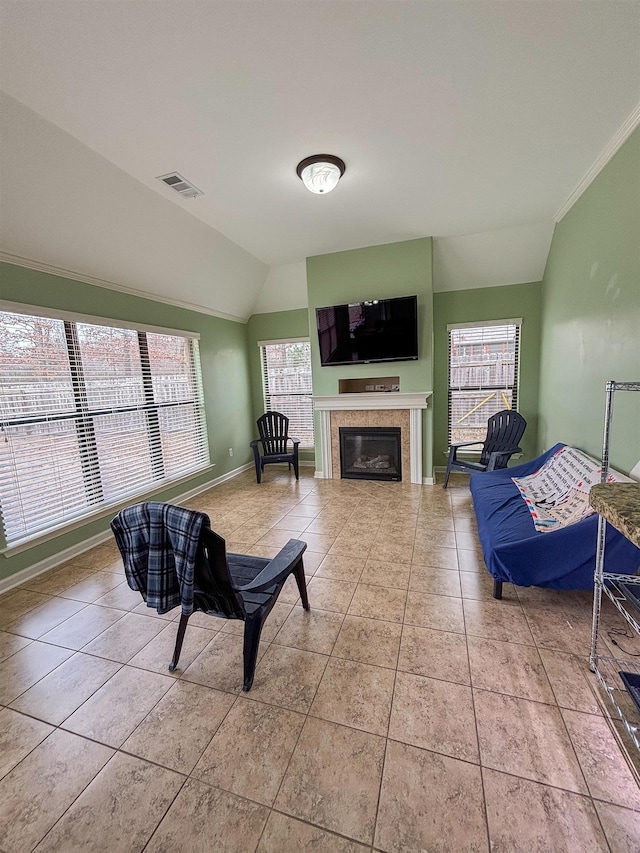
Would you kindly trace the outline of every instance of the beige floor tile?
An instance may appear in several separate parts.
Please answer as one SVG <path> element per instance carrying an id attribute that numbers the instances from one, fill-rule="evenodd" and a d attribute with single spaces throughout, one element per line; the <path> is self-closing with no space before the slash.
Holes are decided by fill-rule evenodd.
<path id="1" fill-rule="evenodd" d="M 386 736 L 388 727 L 395 676 L 392 670 L 367 664 L 333 657 L 328 663 L 309 713 L 313 716 L 380 735 Z"/>
<path id="2" fill-rule="evenodd" d="M 603 717 L 565 710 L 562 714 L 592 797 L 611 803 L 640 811 L 640 791 L 607 723 Z"/>
<path id="3" fill-rule="evenodd" d="M 268 644 L 275 638 L 293 609 L 293 605 L 284 603 L 278 600 L 269 614 L 263 626 L 261 637 L 261 644 Z M 243 636 L 245 629 L 245 624 L 242 620 L 215 618 L 208 617 L 210 626 L 225 632 Z"/>
<path id="4" fill-rule="evenodd" d="M 369 584 L 359 583 L 352 598 L 348 611 L 349 615 L 360 616 L 365 618 L 378 619 L 385 621 L 402 623 L 407 595 L 406 589 L 396 589 Z"/>
<path id="5" fill-rule="evenodd" d="M 116 748 L 120 747 L 138 725 L 174 683 L 172 678 L 124 666 L 65 721 L 64 728 L 68 730 Z"/>
<path id="6" fill-rule="evenodd" d="M 276 800 L 276 808 L 289 814 L 345 836 L 368 844 L 372 843 L 384 753 L 384 738 L 333 723 L 309 717 L 305 724 Z M 326 747 L 330 742 L 332 746 L 330 752 Z"/>
<path id="7" fill-rule="evenodd" d="M 462 634 L 435 630 L 405 624 L 403 628 L 398 665 L 399 670 L 427 677 L 450 681 L 469 686 L 471 684 L 466 637 Z"/>
<path id="8" fill-rule="evenodd" d="M 493 600 L 493 590 L 494 580 L 486 571 L 482 573 L 478 572 L 464 571 L 460 571 L 459 575 L 461 583 L 462 593 L 463 598 L 478 600 Z M 519 601 L 515 586 L 509 583 L 504 582 L 502 588 L 502 600 L 518 603 Z"/>
<path id="9" fill-rule="evenodd" d="M 122 746 L 123 750 L 181 773 L 190 774 L 235 700 L 231 694 L 183 681 L 175 682 Z"/>
<path id="10" fill-rule="evenodd" d="M 92 569 L 82 566 L 67 563 L 49 570 L 22 584 L 21 588 L 31 590 L 35 592 L 47 595 L 57 595 L 63 590 L 67 588 L 74 583 L 78 582 L 94 573 Z"/>
<path id="11" fill-rule="evenodd" d="M 459 569 L 457 553 L 455 548 L 440 547 L 429 543 L 426 536 L 422 538 L 416 536 L 414 547 L 412 560 L 414 564 L 439 568 L 455 570 Z"/>
<path id="12" fill-rule="evenodd" d="M 555 697 L 548 679 L 541 659 L 535 647 L 484 639 L 470 635 L 467 639 L 472 682 L 474 687 L 555 705 Z"/>
<path id="13" fill-rule="evenodd" d="M 332 652 L 332 656 L 389 668 L 395 668 L 398 658 L 398 654 L 402 629 L 400 624 L 380 620 L 346 615 Z"/>
<path id="14" fill-rule="evenodd" d="M 123 663 L 127 662 L 166 627 L 163 621 L 131 613 L 127 613 L 116 623 L 104 631 L 96 638 L 83 647 L 83 651 L 89 654 L 105 658 Z"/>
<path id="15" fill-rule="evenodd" d="M 336 536 L 325 533 L 315 533 L 307 530 L 298 537 L 307 543 L 307 550 L 310 552 L 314 552 L 326 555 L 336 539 Z"/>
<path id="16" fill-rule="evenodd" d="M 102 606 L 128 611 L 132 610 L 140 604 L 141 598 L 140 593 L 131 589 L 125 581 L 104 595 L 95 600 L 95 603 Z"/>
<path id="17" fill-rule="evenodd" d="M 590 647 L 591 633 L 590 622 L 587 614 L 577 615 L 569 610 L 553 609 L 545 607 L 525 605 L 524 611 L 530 630 L 536 645 L 540 648 L 547 648 L 578 655 L 587 655 Z"/>
<path id="18" fill-rule="evenodd" d="M 196 627 L 189 620 L 177 668 L 171 674 L 168 669 L 169 665 L 173 658 L 178 628 L 178 622 L 173 622 L 168 624 L 147 643 L 128 663 L 133 666 L 178 678 L 203 650 L 215 635 L 216 631 Z M 207 623 L 212 628 L 216 628 L 222 625 L 222 620 L 209 618 Z"/>
<path id="19" fill-rule="evenodd" d="M 460 598 L 436 595 L 414 591 L 408 595 L 404 618 L 404 623 L 441 631 L 464 633 L 465 629 L 462 601 Z"/>
<path id="20" fill-rule="evenodd" d="M 339 556 L 327 554 L 322 560 L 315 573 L 315 577 L 320 577 L 335 580 L 339 580 L 351 582 L 358 582 L 365 566 L 365 560 L 347 556 Z"/>
<path id="21" fill-rule="evenodd" d="M 132 756 L 116 754 L 82 793 L 38 847 L 38 853 L 65 851 L 65 853 L 79 853 L 117 850 L 121 853 L 137 853 L 141 851 L 184 782 L 184 777 L 164 768 L 146 762 Z"/>
<path id="22" fill-rule="evenodd" d="M 596 800 L 595 805 L 612 853 L 637 853 L 640 836 L 640 812 L 628 810 L 608 803 L 600 802 Z"/>
<path id="23" fill-rule="evenodd" d="M 32 639 L 37 639 L 50 630 L 66 620 L 84 607 L 84 603 L 60 598 L 53 598 L 39 605 L 14 621 L 6 625 L 5 630 Z"/>
<path id="24" fill-rule="evenodd" d="M 484 769 L 483 774 L 487 813 L 492 853 L 580 853 L 606 853 L 607 845 L 592 801 L 586 797 L 488 769 Z"/>
<path id="25" fill-rule="evenodd" d="M 342 613 L 312 609 L 306 612 L 301 606 L 297 606 L 292 609 L 283 625 L 274 638 L 274 643 L 281 645 L 327 655 L 331 654 L 336 639 L 340 631 L 344 618 Z"/>
<path id="26" fill-rule="evenodd" d="M 187 668 L 183 671 L 182 678 L 206 686 L 232 693 L 237 693 L 242 690 L 243 680 L 243 635 L 219 631 L 203 650 Z M 268 647 L 268 643 L 260 642 L 256 675 L 261 665 L 261 659 Z"/>
<path id="27" fill-rule="evenodd" d="M 278 598 L 278 602 L 281 603 L 293 605 L 300 602 L 300 598 L 296 580 L 293 575 L 292 575 L 287 578 Z"/>
<path id="28" fill-rule="evenodd" d="M 420 545 L 432 548 L 447 548 L 456 549 L 456 537 L 453 530 L 443 529 L 429 525 L 425 528 L 422 527 L 417 530 L 415 537 L 415 542 Z"/>
<path id="29" fill-rule="evenodd" d="M 329 551 L 330 554 L 340 556 L 350 556 L 360 559 L 369 557 L 372 545 L 372 539 L 361 537 L 360 539 L 355 533 L 347 532 L 344 529 L 336 538 Z"/>
<path id="30" fill-rule="evenodd" d="M 87 603 L 92 603 L 123 583 L 123 574 L 118 575 L 104 572 L 96 572 L 66 587 L 58 593 L 61 597 L 81 601 Z"/>
<path id="31" fill-rule="evenodd" d="M 548 705 L 486 691 L 474 690 L 475 708 L 481 759 L 483 766 L 578 793 L 589 794 L 559 709 Z"/>
<path id="32" fill-rule="evenodd" d="M 59 725 L 120 669 L 120 664 L 80 653 L 76 653 L 26 691 L 11 704 L 14 709 L 55 725 Z"/>
<path id="33" fill-rule="evenodd" d="M 52 726 L 7 708 L 1 708 L 0 713 L 0 780 L 54 730 Z"/>
<path id="34" fill-rule="evenodd" d="M 356 588 L 355 582 L 335 580 L 314 576 L 307 586 L 309 601 L 312 608 L 342 613 L 346 613 Z"/>
<path id="35" fill-rule="evenodd" d="M 456 528 L 455 537 L 456 543 L 456 547 L 463 550 L 472 550 L 481 551 L 481 545 L 477 533 L 467 530 L 463 530 L 459 528 Z"/>
<path id="36" fill-rule="evenodd" d="M 0 784 L 0 849 L 9 853 L 21 853 L 32 850 L 112 756 L 113 750 L 67 732 L 56 730 L 6 775 Z"/>
<path id="37" fill-rule="evenodd" d="M 6 632 L 0 631 L 0 663 L 5 660 L 16 652 L 30 644 L 32 641 L 28 638 Z"/>
<path id="38" fill-rule="evenodd" d="M 296 851 L 313 851 L 313 853 L 367 853 L 370 848 L 325 831 L 317 827 L 274 811 L 270 815 L 256 851 L 256 853 L 286 853 Z"/>
<path id="39" fill-rule="evenodd" d="M 433 567 L 424 567 L 413 564 L 409 584 L 410 593 L 416 591 L 432 594 L 456 597 L 461 597 L 461 590 L 459 572 L 446 569 L 441 569 Z"/>
<path id="40" fill-rule="evenodd" d="M 375 847 L 388 853 L 422 853 L 426 851 L 451 851 L 457 853 L 489 853 L 480 768 L 471 764 L 401 743 L 389 741 L 386 754 L 375 837 Z"/>
<path id="41" fill-rule="evenodd" d="M 251 698 L 275 705 L 304 713 L 309 710 L 329 658 L 316 653 L 272 644 L 256 668 L 255 680 L 251 692 Z"/>
<path id="42" fill-rule="evenodd" d="M 125 611 L 89 604 L 51 630 L 42 635 L 42 641 L 73 649 L 78 651 L 125 615 Z"/>
<path id="43" fill-rule="evenodd" d="M 473 572 L 483 574 L 487 574 L 487 569 L 481 552 L 476 550 L 457 549 L 458 559 L 458 566 L 460 571 Z"/>
<path id="44" fill-rule="evenodd" d="M 409 582 L 410 566 L 402 563 L 390 561 L 384 561 L 380 559 L 368 559 L 360 578 L 360 582 L 363 583 L 382 586 L 390 588 L 407 589 Z"/>
<path id="45" fill-rule="evenodd" d="M 17 588 L 0 595 L 0 629 L 5 630 L 6 626 L 40 605 L 44 604 L 53 598 L 49 595 L 44 595 L 27 589 Z"/>
<path id="46" fill-rule="evenodd" d="M 273 804 L 305 720 L 304 715 L 243 697 L 236 702 L 199 760 L 192 775 L 199 780 L 268 806 Z"/>
<path id="47" fill-rule="evenodd" d="M 389 729 L 389 738 L 478 764 L 479 758 L 471 688 L 462 685 L 402 672 L 397 672 Z"/>
<path id="48" fill-rule="evenodd" d="M 539 653 L 556 699 L 557 704 L 561 707 L 586 713 L 601 715 L 601 710 L 594 694 L 597 685 L 596 676 L 590 672 L 587 655 L 576 656 L 561 652 L 540 648 Z"/>
<path id="49" fill-rule="evenodd" d="M 210 850 L 219 853 L 252 853 L 255 849 L 270 811 L 263 806 L 193 779 L 188 779 L 145 849 L 145 853 L 167 853 L 171 851 L 187 850 L 191 853 L 205 853 Z"/>
<path id="50" fill-rule="evenodd" d="M 74 653 L 69 650 L 38 642 L 32 642 L 9 657 L 0 664 L 0 704 L 8 705 L 26 690 L 70 657 Z"/>
<path id="51" fill-rule="evenodd" d="M 529 645 L 534 646 L 533 638 L 521 607 L 518 603 L 502 600 L 481 600 L 463 599 L 463 604 L 466 630 L 467 634 L 488 639 Z"/>
<path id="52" fill-rule="evenodd" d="M 411 563 L 413 555 L 413 543 L 407 543 L 390 540 L 386 538 L 382 539 L 379 537 L 374 543 L 369 553 L 369 558 L 383 562 L 404 565 L 408 568 Z"/>

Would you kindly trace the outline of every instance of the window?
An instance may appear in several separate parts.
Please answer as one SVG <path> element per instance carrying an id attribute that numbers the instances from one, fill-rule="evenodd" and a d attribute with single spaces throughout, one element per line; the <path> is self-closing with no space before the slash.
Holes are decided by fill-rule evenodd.
<path id="1" fill-rule="evenodd" d="M 448 443 L 483 441 L 486 435 L 487 421 L 496 412 L 506 409 L 517 409 L 519 348 L 521 320 L 506 320 L 482 325 L 468 324 L 449 327 Z"/>
<path id="2" fill-rule="evenodd" d="M 137 495 L 154 490 L 206 467 L 209 462 L 197 338 L 179 334 L 164 334 L 81 321 L 0 311 L 0 505 L 6 545 L 15 545 Z"/>
<path id="3" fill-rule="evenodd" d="M 264 403 L 266 411 L 277 411 L 290 418 L 289 435 L 300 439 L 300 447 L 310 449 L 314 447 L 312 390 L 310 343 L 306 339 L 260 342 L 262 364 Z"/>

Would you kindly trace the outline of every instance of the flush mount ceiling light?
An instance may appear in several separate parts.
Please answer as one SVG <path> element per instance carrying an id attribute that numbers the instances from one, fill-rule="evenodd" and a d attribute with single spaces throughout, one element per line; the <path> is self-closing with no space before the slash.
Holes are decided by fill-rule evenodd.
<path id="1" fill-rule="evenodd" d="M 346 168 L 344 161 L 334 155 L 320 154 L 307 157 L 298 164 L 296 171 L 306 188 L 313 193 L 320 194 L 328 193 L 336 187 Z"/>

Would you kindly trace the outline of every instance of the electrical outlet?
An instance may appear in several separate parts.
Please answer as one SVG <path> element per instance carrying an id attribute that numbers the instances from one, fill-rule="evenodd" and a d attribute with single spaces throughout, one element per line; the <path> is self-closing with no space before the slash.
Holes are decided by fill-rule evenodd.
<path id="1" fill-rule="evenodd" d="M 399 391 L 400 389 L 400 388 L 399 384 L 392 384 L 391 387 L 391 391 Z"/>
<path id="2" fill-rule="evenodd" d="M 374 391 L 374 385 L 366 385 L 365 387 L 365 391 L 370 392 L 370 391 Z"/>
<path id="3" fill-rule="evenodd" d="M 375 390 L 378 391 L 384 391 L 385 389 L 385 385 L 383 384 L 378 384 L 375 386 Z"/>
<path id="4" fill-rule="evenodd" d="M 229 457 L 233 457 L 233 448 L 229 448 L 228 451 Z"/>

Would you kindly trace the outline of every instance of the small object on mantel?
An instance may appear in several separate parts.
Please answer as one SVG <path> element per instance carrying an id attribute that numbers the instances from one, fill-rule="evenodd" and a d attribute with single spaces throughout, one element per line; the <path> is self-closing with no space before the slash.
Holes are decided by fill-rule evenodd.
<path id="1" fill-rule="evenodd" d="M 592 486 L 589 496 L 590 505 L 615 528 L 628 539 L 640 548 L 640 483 L 603 483 Z"/>

